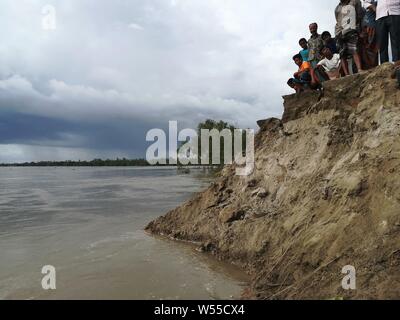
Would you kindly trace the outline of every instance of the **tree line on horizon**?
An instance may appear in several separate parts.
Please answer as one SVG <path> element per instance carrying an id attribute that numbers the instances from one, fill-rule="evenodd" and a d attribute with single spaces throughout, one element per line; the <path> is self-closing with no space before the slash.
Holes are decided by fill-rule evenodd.
<path id="1" fill-rule="evenodd" d="M 94 159 L 90 161 L 83 160 L 73 161 L 75 160 L 55 161 L 41 161 L 35 162 L 13 163 L 0 163 L 0 167 L 110 167 L 114 166 L 118 167 L 139 166 L 152 166 L 146 159 L 142 158 L 136 159 L 118 158 L 116 159 Z M 208 119 L 198 124 L 197 129 L 199 137 L 199 146 L 201 149 L 201 140 L 200 138 L 202 129 L 212 130 L 215 129 L 220 132 L 225 129 L 232 131 L 232 139 L 235 128 L 234 126 L 224 121 L 217 121 L 210 119 Z M 224 140 L 221 138 L 220 145 L 220 164 L 218 167 L 223 167 L 224 161 Z M 214 166 L 211 161 L 212 157 L 212 145 L 210 140 L 209 152 L 210 158 L 210 162 L 207 166 Z M 246 138 L 245 133 L 243 135 L 243 141 L 245 142 Z M 199 166 L 201 166 L 200 155 L 199 156 Z M 169 164 L 164 165 L 157 165 L 160 166 L 169 166 Z M 181 167 L 181 163 L 176 166 Z M 166 163 L 169 163 L 168 158 Z M 179 152 L 180 147 L 178 147 Z"/>
<path id="2" fill-rule="evenodd" d="M 118 158 L 114 160 L 110 159 L 102 160 L 104 159 L 96 159 L 89 161 L 80 161 L 82 160 L 75 161 L 71 160 L 61 161 L 50 161 L 28 162 L 20 163 L 0 164 L 0 166 L 5 167 L 9 167 L 13 166 L 20 167 L 96 167 L 127 166 L 150 166 L 146 159 L 128 159 L 124 158 L 120 159 Z"/>

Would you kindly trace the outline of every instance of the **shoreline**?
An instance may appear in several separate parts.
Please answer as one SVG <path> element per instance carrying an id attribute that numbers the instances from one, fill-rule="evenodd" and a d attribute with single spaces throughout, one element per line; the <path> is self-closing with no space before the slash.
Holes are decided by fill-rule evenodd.
<path id="1" fill-rule="evenodd" d="M 191 249 L 197 254 L 199 254 L 208 261 L 208 263 L 210 266 L 216 263 L 220 265 L 228 274 L 224 274 L 239 282 L 243 285 L 243 289 L 239 298 L 240 299 L 247 298 L 249 297 L 248 292 L 250 288 L 250 284 L 252 280 L 253 275 L 248 273 L 244 267 L 236 264 L 232 261 L 228 261 L 224 259 L 219 258 L 211 252 L 202 249 L 201 242 L 192 241 L 179 239 L 180 238 L 174 238 L 164 235 L 158 234 L 154 234 L 144 229 L 146 235 L 155 239 L 163 241 L 187 248 Z"/>
<path id="2" fill-rule="evenodd" d="M 392 283 L 400 283 L 398 244 L 400 240 L 399 202 L 391 199 L 400 199 L 396 170 L 399 166 L 399 158 L 395 156 L 400 148 L 397 137 L 400 129 L 399 94 L 396 83 L 389 77 L 393 69 L 393 64 L 384 64 L 370 71 L 328 82 L 324 85 L 324 96 L 311 92 L 283 97 L 285 110 L 282 120 L 274 118 L 265 120 L 255 140 L 255 170 L 249 177 L 236 176 L 234 166 L 227 166 L 212 185 L 183 204 L 150 223 L 145 229 L 152 233 L 186 241 L 193 241 L 218 258 L 242 266 L 253 278 L 249 291 L 256 299 L 333 299 L 338 298 L 359 300 L 368 299 L 399 299 L 400 287 Z M 340 271 L 351 265 L 357 272 L 357 290 L 348 290 L 342 285 L 343 275 Z M 380 90 L 370 90 L 377 86 Z"/>

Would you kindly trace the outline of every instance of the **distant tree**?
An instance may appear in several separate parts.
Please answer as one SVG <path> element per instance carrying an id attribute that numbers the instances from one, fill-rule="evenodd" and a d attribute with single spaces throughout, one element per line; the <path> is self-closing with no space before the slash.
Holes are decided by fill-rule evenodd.
<path id="1" fill-rule="evenodd" d="M 237 128 L 231 124 L 222 120 L 218 121 L 210 119 L 208 119 L 203 122 L 199 123 L 197 127 L 198 141 L 198 147 L 199 154 L 197 155 L 198 159 L 198 163 L 204 165 L 201 160 L 201 155 L 202 145 L 201 136 L 202 130 L 209 130 L 210 132 L 215 129 L 220 133 L 227 128 L 231 134 L 231 139 L 232 147 L 234 144 L 234 132 Z M 212 161 L 213 157 L 212 142 L 213 142 L 211 136 L 209 139 L 209 160 L 207 165 L 212 166 L 216 166 L 220 168 L 224 167 L 225 159 L 225 140 L 221 135 L 219 145 L 220 152 L 219 163 L 218 165 L 214 165 Z M 232 148 L 232 153 L 229 159 L 233 159 L 234 153 L 234 148 Z M 242 137 L 246 142 L 246 136 L 244 131 Z M 182 143 L 178 149 L 180 149 L 184 143 Z M 245 146 L 244 142 L 242 145 Z"/>

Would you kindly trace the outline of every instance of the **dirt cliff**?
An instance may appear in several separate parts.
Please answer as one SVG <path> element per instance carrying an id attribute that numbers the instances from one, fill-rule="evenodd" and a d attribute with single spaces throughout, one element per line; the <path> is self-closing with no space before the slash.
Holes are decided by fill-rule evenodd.
<path id="1" fill-rule="evenodd" d="M 285 110 L 282 120 L 272 119 L 260 122 L 261 128 L 256 137 L 256 167 L 254 173 L 247 177 L 236 176 L 234 166 L 227 166 L 217 180 L 205 191 L 196 195 L 185 204 L 153 222 L 146 228 L 148 232 L 181 240 L 198 242 L 203 250 L 242 267 L 253 276 L 251 286 L 243 295 L 263 299 L 367 299 L 400 298 L 400 90 L 396 89 L 396 82 L 389 78 L 394 66 L 385 64 L 372 71 L 327 82 L 323 96 L 312 92 L 284 97 Z M 356 268 L 356 290 L 345 291 L 342 287 L 342 268 L 349 264 Z"/>

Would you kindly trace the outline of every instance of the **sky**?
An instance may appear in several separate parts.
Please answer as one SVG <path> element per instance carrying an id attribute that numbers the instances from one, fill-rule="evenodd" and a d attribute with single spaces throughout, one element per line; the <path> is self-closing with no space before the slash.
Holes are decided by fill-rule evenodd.
<path id="1" fill-rule="evenodd" d="M 309 38 L 308 24 L 319 21 L 320 31 L 334 31 L 334 10 L 339 0 L 286 0 L 276 1 L 252 0 L 2 0 L 0 4 L 2 38 L 0 42 L 0 163 L 48 160 L 89 160 L 95 158 L 144 157 L 150 143 L 146 141 L 146 133 L 153 128 L 167 129 L 169 121 L 178 121 L 180 129 L 193 128 L 206 119 L 224 120 L 242 128 L 256 128 L 256 120 L 279 116 L 283 113 L 282 96 L 291 92 L 285 83 L 296 69 L 291 57 L 299 51 L 298 40 L 302 37 Z"/>

